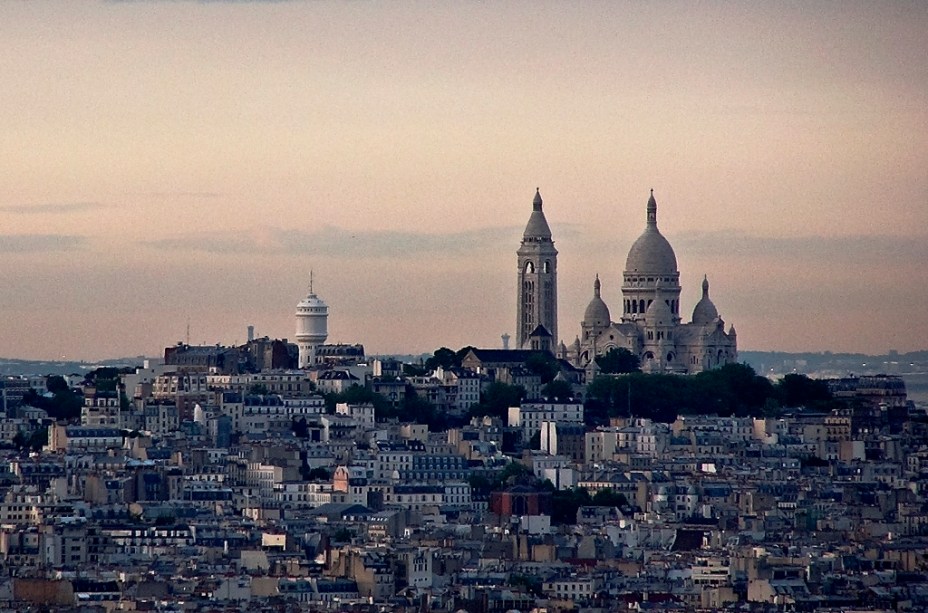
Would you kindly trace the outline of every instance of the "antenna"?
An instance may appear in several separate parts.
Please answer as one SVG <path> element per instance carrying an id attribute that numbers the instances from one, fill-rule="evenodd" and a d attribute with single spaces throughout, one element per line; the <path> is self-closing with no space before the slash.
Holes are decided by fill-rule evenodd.
<path id="1" fill-rule="evenodd" d="M 190 343 L 190 323 L 189 316 L 187 321 L 186 328 L 186 344 L 189 345 Z"/>
<path id="2" fill-rule="evenodd" d="M 310 294 L 314 293 L 313 292 L 313 269 L 311 269 L 310 274 Z"/>

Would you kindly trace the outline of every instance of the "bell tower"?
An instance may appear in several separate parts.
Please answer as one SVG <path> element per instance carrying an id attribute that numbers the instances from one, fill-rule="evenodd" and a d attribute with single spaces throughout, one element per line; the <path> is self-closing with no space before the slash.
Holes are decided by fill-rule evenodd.
<path id="1" fill-rule="evenodd" d="M 520 349 L 529 348 L 531 337 L 538 326 L 542 326 L 550 335 L 553 343 L 557 344 L 557 251 L 554 246 L 550 230 L 542 209 L 543 201 L 537 188 L 532 211 L 524 232 L 522 241 L 518 251 L 517 330 L 516 347 Z"/>

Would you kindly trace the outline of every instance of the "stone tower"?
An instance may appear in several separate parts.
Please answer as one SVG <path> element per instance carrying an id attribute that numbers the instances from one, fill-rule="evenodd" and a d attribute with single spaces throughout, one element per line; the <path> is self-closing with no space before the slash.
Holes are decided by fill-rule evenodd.
<path id="1" fill-rule="evenodd" d="M 529 340 L 538 327 L 542 326 L 550 335 L 552 343 L 556 344 L 558 339 L 557 320 L 557 251 L 554 246 L 550 229 L 542 209 L 543 200 L 536 189 L 532 212 L 525 229 L 520 247 L 518 251 L 517 332 L 516 347 L 520 349 L 529 348 Z"/>
<path id="2" fill-rule="evenodd" d="M 313 289 L 312 275 L 311 274 L 309 292 L 307 296 L 298 303 L 296 310 L 296 339 L 299 350 L 299 368 L 304 369 L 314 365 L 318 346 L 324 343 L 327 338 L 327 327 L 328 307 L 325 302 L 318 298 Z"/>

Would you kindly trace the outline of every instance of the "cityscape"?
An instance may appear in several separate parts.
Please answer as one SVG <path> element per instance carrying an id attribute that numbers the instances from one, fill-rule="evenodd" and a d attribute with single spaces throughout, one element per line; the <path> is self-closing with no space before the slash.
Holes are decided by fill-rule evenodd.
<path id="1" fill-rule="evenodd" d="M 630 611 L 883 612 L 928 611 L 928 211 L 928 4 L 527 3 L 439 5 L 286 0 L 62 1 L 0 5 L 0 127 L 0 279 L 0 611 L 617 613 Z"/>
<path id="2" fill-rule="evenodd" d="M 7 464 L 0 515 L 0 558 L 6 571 L 6 603 L 13 609 L 52 607 L 68 610 L 564 611 L 685 610 L 918 610 L 928 605 L 928 511 L 921 474 L 928 469 L 928 405 L 908 399 L 904 380 L 896 374 L 812 378 L 792 371 L 765 377 L 738 360 L 735 328 L 721 320 L 705 278 L 690 323 L 683 323 L 676 254 L 657 226 L 657 200 L 652 192 L 646 204 L 644 231 L 627 252 L 621 320 L 613 323 L 597 277 L 575 341 L 557 341 L 557 252 L 538 189 L 516 255 L 517 338 L 504 334 L 498 347 L 441 348 L 415 361 L 365 355 L 363 343 L 327 344 L 329 318 L 339 316 L 316 291 L 311 274 L 308 294 L 296 304 L 294 341 L 256 336 L 251 325 L 242 346 L 176 344 L 135 366 L 99 366 L 78 374 L 5 376 L 2 385 Z"/>

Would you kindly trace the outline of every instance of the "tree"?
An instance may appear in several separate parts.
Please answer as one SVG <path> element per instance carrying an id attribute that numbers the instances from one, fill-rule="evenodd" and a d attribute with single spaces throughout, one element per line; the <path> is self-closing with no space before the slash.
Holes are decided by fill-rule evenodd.
<path id="1" fill-rule="evenodd" d="M 571 400 L 573 397 L 573 389 L 571 385 L 565 381 L 559 380 L 553 380 L 542 388 L 542 396 L 550 400 L 560 402 L 565 402 Z"/>
<path id="2" fill-rule="evenodd" d="M 472 345 L 468 345 L 463 347 L 456 352 L 456 356 L 457 364 L 461 365 L 464 359 L 471 350 L 478 349 Z"/>
<path id="3" fill-rule="evenodd" d="M 525 368 L 530 372 L 540 377 L 542 384 L 546 384 L 552 381 L 556 377 L 560 370 L 560 366 L 557 360 L 549 352 L 536 352 L 529 356 L 525 362 Z"/>
<path id="4" fill-rule="evenodd" d="M 352 386 L 339 393 L 329 393 L 323 395 L 326 406 L 326 411 L 330 414 L 334 414 L 336 404 L 342 403 L 351 404 L 373 404 L 375 411 L 375 418 L 380 419 L 387 419 L 393 417 L 399 416 L 399 411 L 393 407 L 392 403 L 386 399 L 383 395 L 376 393 L 366 387 L 355 385 Z"/>
<path id="5" fill-rule="evenodd" d="M 592 499 L 589 493 L 585 488 L 578 487 L 569 489 L 557 490 L 552 493 L 552 524 L 558 525 L 571 524 L 576 523 L 576 518 L 579 507 L 584 506 L 590 506 L 592 503 Z"/>
<path id="6" fill-rule="evenodd" d="M 20 451 L 24 450 L 29 444 L 30 437 L 24 431 L 20 430 L 13 436 L 12 442 L 16 449 Z"/>
<path id="7" fill-rule="evenodd" d="M 59 375 L 50 375 L 46 380 L 46 389 L 53 395 L 69 391 L 69 386 L 65 378 Z"/>
<path id="8" fill-rule="evenodd" d="M 644 417 L 667 423 L 674 421 L 678 414 L 734 416 L 759 416 L 770 414 L 775 408 L 777 392 L 768 380 L 757 375 L 750 366 L 742 364 L 728 364 L 720 368 L 699 373 L 694 376 L 684 376 L 659 373 L 650 374 L 634 373 L 619 375 L 601 375 L 588 384 L 585 407 L 589 424 L 599 425 L 610 417 Z"/>
<path id="9" fill-rule="evenodd" d="M 433 371 L 438 368 L 448 369 L 460 366 L 460 361 L 456 352 L 446 347 L 441 347 L 434 352 L 433 356 L 427 359 L 425 363 L 425 367 L 427 371 Z"/>
<path id="10" fill-rule="evenodd" d="M 423 376 L 427 374 L 427 370 L 423 367 L 418 365 L 412 364 L 403 364 L 403 374 L 406 376 Z"/>
<path id="11" fill-rule="evenodd" d="M 342 527 L 334 532 L 332 536 L 333 541 L 339 543 L 345 543 L 350 542 L 353 537 L 353 532 L 346 527 Z"/>
<path id="12" fill-rule="evenodd" d="M 305 439 L 309 438 L 309 430 L 307 421 L 304 417 L 299 420 L 293 419 L 292 421 L 291 428 L 294 434 L 298 438 Z"/>
<path id="13" fill-rule="evenodd" d="M 327 469 L 323 467 L 317 467 L 311 469 L 307 471 L 306 476 L 306 480 L 312 480 L 327 481 L 331 479 L 331 475 Z"/>
<path id="14" fill-rule="evenodd" d="M 499 478 L 499 483 L 500 487 L 507 487 L 519 484 L 532 484 L 537 480 L 531 469 L 519 462 L 513 461 L 506 465 L 500 473 Z"/>
<path id="15" fill-rule="evenodd" d="M 596 506 L 622 507 L 627 505 L 627 499 L 623 494 L 615 492 L 611 489 L 607 488 L 597 492 L 592 498 L 591 505 Z"/>
<path id="16" fill-rule="evenodd" d="M 525 389 L 521 386 L 514 386 L 499 382 L 492 382 L 481 395 L 481 402 L 470 409 L 470 416 L 492 416 L 506 419 L 509 407 L 519 406 L 525 395 Z"/>
<path id="17" fill-rule="evenodd" d="M 130 374 L 134 372 L 134 368 L 130 367 L 119 368 L 115 367 L 100 367 L 90 371 L 85 375 L 84 379 L 87 384 L 95 387 L 98 391 L 109 392 L 116 392 L 120 383 L 120 376 L 124 374 Z"/>
<path id="18" fill-rule="evenodd" d="M 37 452 L 41 450 L 44 446 L 48 444 L 48 428 L 44 427 L 40 427 L 34 430 L 29 438 L 28 444 L 31 450 Z"/>
<path id="19" fill-rule="evenodd" d="M 815 380 L 800 374 L 787 374 L 775 385 L 776 395 L 783 407 L 808 407 L 817 408 L 830 402 L 833 398 L 825 381 Z"/>
<path id="20" fill-rule="evenodd" d="M 80 390 L 70 390 L 66 380 L 60 376 L 54 375 L 47 378 L 46 384 L 51 396 L 40 395 L 33 389 L 27 390 L 23 396 L 23 403 L 46 411 L 51 418 L 63 420 L 73 420 L 79 417 L 84 403 L 83 394 Z"/>
<path id="21" fill-rule="evenodd" d="M 535 575 L 531 575 L 512 573 L 509 579 L 509 585 L 513 587 L 524 589 L 527 592 L 537 597 L 541 597 L 543 593 L 542 590 L 543 587 L 541 579 Z"/>
<path id="22" fill-rule="evenodd" d="M 269 391 L 265 383 L 255 383 L 250 385 L 248 389 L 248 394 L 253 395 L 268 395 Z"/>
<path id="23" fill-rule="evenodd" d="M 539 430 L 534 433 L 530 439 L 527 446 L 529 449 L 536 450 L 541 450 L 541 431 Z"/>
<path id="24" fill-rule="evenodd" d="M 442 416 L 437 411 L 434 405 L 426 399 L 421 397 L 413 390 L 409 390 L 406 394 L 403 401 L 402 411 L 400 415 L 401 419 L 428 425 L 430 430 L 435 431 L 440 431 L 443 423 Z"/>
<path id="25" fill-rule="evenodd" d="M 616 374 L 638 372 L 640 371 L 640 361 L 637 355 L 625 348 L 612 348 L 604 354 L 595 358 L 598 367 L 603 374 Z"/>

